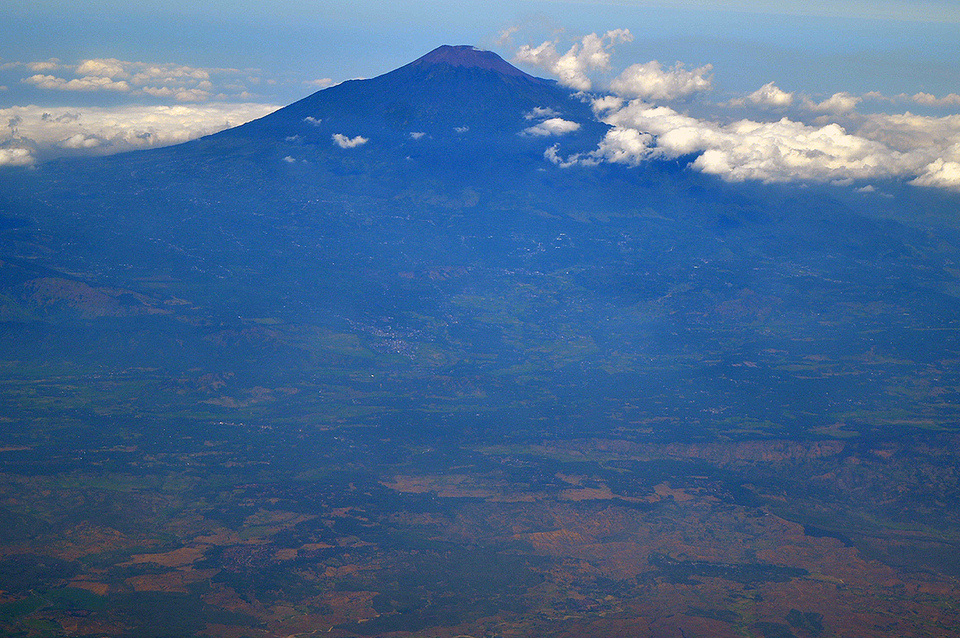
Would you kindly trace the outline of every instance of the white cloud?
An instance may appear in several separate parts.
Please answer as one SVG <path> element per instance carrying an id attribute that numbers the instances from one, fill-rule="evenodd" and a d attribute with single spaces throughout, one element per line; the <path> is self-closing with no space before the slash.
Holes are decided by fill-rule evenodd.
<path id="1" fill-rule="evenodd" d="M 603 161 L 626 164 L 632 166 L 638 165 L 642 161 L 651 157 L 655 139 L 653 135 L 628 128 L 614 127 L 605 136 L 596 150 L 589 153 L 579 153 L 563 158 L 559 153 L 559 145 L 556 144 L 546 150 L 543 156 L 549 161 L 563 168 L 579 165 L 584 166 L 594 166 Z"/>
<path id="2" fill-rule="evenodd" d="M 29 106 L 0 109 L 0 122 L 8 122 L 7 126 L 0 130 L 1 155 L 0 164 L 24 164 L 65 154 L 80 152 L 102 154 L 180 143 L 250 121 L 278 109 L 275 105 L 213 103 L 200 105 L 61 108 Z"/>
<path id="3" fill-rule="evenodd" d="M 590 90 L 593 84 L 587 75 L 588 70 L 609 70 L 612 47 L 618 43 L 632 41 L 633 37 L 627 29 L 617 29 L 606 32 L 602 37 L 592 33 L 583 37 L 579 43 L 574 43 L 562 56 L 557 49 L 558 41 L 546 41 L 536 47 L 522 45 L 514 57 L 514 61 L 521 64 L 526 64 L 543 69 L 557 76 L 561 85 L 583 91 Z"/>
<path id="4" fill-rule="evenodd" d="M 100 91 L 122 92 L 134 96 L 147 96 L 184 102 L 203 102 L 212 99 L 248 99 L 245 82 L 259 82 L 259 78 L 249 75 L 249 71 L 224 68 L 202 68 L 170 63 L 150 63 L 125 61 L 114 58 L 97 58 L 82 61 L 75 65 L 65 65 L 54 59 L 45 62 L 19 63 L 8 63 L 5 67 L 26 67 L 35 73 L 20 81 L 46 90 L 95 92 Z"/>
<path id="5" fill-rule="evenodd" d="M 18 148 L 0 148 L 0 167 L 5 166 L 25 166 L 33 164 L 35 160 L 30 149 L 24 148 Z"/>
<path id="6" fill-rule="evenodd" d="M 870 91 L 862 95 L 863 99 L 875 100 L 885 102 L 893 102 L 894 98 L 886 96 L 881 93 L 877 91 Z"/>
<path id="7" fill-rule="evenodd" d="M 43 89 L 70 91 L 95 91 L 104 90 L 124 92 L 130 91 L 131 87 L 125 80 L 115 81 L 108 77 L 87 76 L 68 80 L 50 75 L 37 74 L 21 80 L 24 83 L 31 84 Z"/>
<path id="8" fill-rule="evenodd" d="M 304 84 L 322 89 L 330 87 L 334 84 L 334 79 L 327 77 L 322 78 L 306 81 L 305 80 Z"/>
<path id="9" fill-rule="evenodd" d="M 522 133 L 533 136 L 542 136 L 561 135 L 579 130 L 580 126 L 579 123 L 563 119 L 558 117 L 554 117 L 546 120 L 534 126 L 526 128 Z"/>
<path id="10" fill-rule="evenodd" d="M 409 134 L 410 138 L 414 140 L 418 140 L 424 137 L 427 134 L 424 132 L 410 132 Z"/>
<path id="11" fill-rule="evenodd" d="M 701 171 L 720 176 L 730 181 L 757 180 L 768 182 L 799 180 L 833 181 L 839 179 L 885 176 L 903 173 L 908 163 L 902 154 L 879 142 L 847 133 L 840 125 L 812 126 L 784 118 L 776 122 L 759 122 L 743 120 L 724 125 L 687 116 L 666 107 L 654 107 L 639 101 L 634 101 L 605 118 L 606 122 L 622 128 L 645 132 L 656 137 L 655 144 L 632 156 L 625 150 L 622 161 L 652 158 L 674 159 L 684 155 L 700 154 L 691 165 Z"/>
<path id="12" fill-rule="evenodd" d="M 912 183 L 922 186 L 938 187 L 955 189 L 960 188 L 960 162 L 956 161 L 946 161 L 939 157 L 937 160 L 926 166 L 920 176 L 913 180 Z"/>
<path id="13" fill-rule="evenodd" d="M 908 98 L 917 103 L 926 106 L 934 106 L 938 107 L 949 106 L 960 106 L 960 95 L 953 93 L 947 95 L 941 98 L 938 98 L 931 94 L 922 92 L 914 95 Z"/>
<path id="14" fill-rule="evenodd" d="M 211 95 L 210 92 L 200 88 L 194 88 L 190 89 L 183 89 L 175 92 L 174 97 L 178 102 L 204 102 L 210 99 Z"/>
<path id="15" fill-rule="evenodd" d="M 642 64 L 633 64 L 627 68 L 610 83 L 610 90 L 619 96 L 652 100 L 673 100 L 689 96 L 695 93 L 709 90 L 711 86 L 711 79 L 705 76 L 712 70 L 712 64 L 687 71 L 682 63 L 678 62 L 671 68 L 665 70 L 659 62 L 655 60 Z"/>
<path id="16" fill-rule="evenodd" d="M 830 181 L 868 178 L 898 174 L 905 168 L 902 156 L 879 143 L 847 133 L 840 125 L 832 124 L 821 127 L 813 127 L 784 118 L 775 123 L 761 123 L 745 120 L 711 131 L 712 135 L 704 137 L 703 153 L 692 163 L 694 167 L 704 172 L 718 175 L 730 181 L 757 180 L 768 182 L 801 180 Z"/>
<path id="17" fill-rule="evenodd" d="M 793 104 L 794 96 L 793 92 L 785 92 L 775 85 L 774 82 L 769 82 L 747 96 L 743 99 L 733 100 L 730 104 L 743 106 L 748 101 L 755 105 L 776 108 L 788 107 Z"/>
<path id="18" fill-rule="evenodd" d="M 129 78 L 130 75 L 125 68 L 125 63 L 119 60 L 110 58 L 112 59 L 92 59 L 81 62 L 76 69 L 77 74 L 83 76 L 97 76 L 113 78 Z"/>
<path id="19" fill-rule="evenodd" d="M 178 102 L 204 102 L 209 100 L 212 96 L 210 92 L 201 88 L 185 89 L 176 89 L 168 87 L 142 87 L 141 92 L 154 97 L 167 98 L 172 98 Z"/>
<path id="20" fill-rule="evenodd" d="M 212 72 L 228 72 L 236 75 L 239 71 L 231 69 L 207 69 L 167 63 L 163 64 L 149 64 L 137 62 L 131 63 L 122 63 L 129 71 L 134 73 L 131 79 L 136 84 L 145 84 L 149 82 L 202 81 L 209 80 Z"/>
<path id="21" fill-rule="evenodd" d="M 624 163 L 630 165 L 635 165 L 648 156 L 655 141 L 654 135 L 629 128 L 614 127 L 605 136 L 597 150 L 593 153 L 593 157 L 616 163 Z"/>
<path id="22" fill-rule="evenodd" d="M 351 138 L 345 135 L 337 133 L 332 135 L 333 142 L 342 149 L 355 148 L 367 143 L 369 139 L 359 135 L 355 137 Z"/>
<path id="23" fill-rule="evenodd" d="M 595 114 L 599 116 L 600 114 L 620 109 L 626 101 L 624 99 L 616 96 L 608 95 L 607 95 L 592 99 L 591 106 Z"/>
<path id="24" fill-rule="evenodd" d="M 852 113 L 865 97 L 869 99 L 884 99 L 880 93 L 869 93 L 862 97 L 853 95 L 847 92 L 839 92 L 820 102 L 815 101 L 808 96 L 800 95 L 800 107 L 808 111 L 837 115 Z M 769 82 L 745 97 L 733 99 L 726 103 L 727 106 L 746 106 L 750 105 L 777 109 L 781 109 L 792 106 L 795 102 L 796 95 L 792 92 L 783 91 L 773 82 Z"/>
<path id="25" fill-rule="evenodd" d="M 862 98 L 846 92 L 839 92 L 834 94 L 829 98 L 821 102 L 817 103 L 808 98 L 804 98 L 803 103 L 804 108 L 812 111 L 824 113 L 839 114 L 849 113 L 855 110 L 858 104 L 862 102 Z"/>
<path id="26" fill-rule="evenodd" d="M 98 136 L 81 133 L 77 133 L 57 143 L 58 147 L 77 150 L 82 149 L 90 149 L 99 147 L 105 142 Z"/>
<path id="27" fill-rule="evenodd" d="M 805 180 L 847 185 L 859 180 L 894 177 L 910 179 L 916 185 L 960 189 L 960 115 L 941 117 L 877 114 L 861 115 L 850 112 L 849 94 L 842 93 L 833 95 L 822 107 L 847 112 L 850 131 L 836 123 L 809 124 L 784 117 L 774 122 L 763 122 L 747 119 L 726 123 L 696 118 L 666 107 L 635 100 L 627 103 L 602 97 L 594 102 L 594 111 L 612 128 L 593 152 L 562 158 L 555 146 L 545 154 L 546 159 L 561 166 L 588 165 L 602 161 L 635 165 L 648 160 L 692 157 L 691 168 L 732 181 L 755 180 L 769 182 Z"/>
<path id="28" fill-rule="evenodd" d="M 510 42 L 512 36 L 520 30 L 520 26 L 512 26 L 501 30 L 497 37 L 496 42 L 499 46 L 503 46 Z"/>
<path id="29" fill-rule="evenodd" d="M 528 120 L 557 117 L 561 114 L 549 107 L 536 107 L 524 114 L 524 118 Z"/>
<path id="30" fill-rule="evenodd" d="M 56 58 L 52 58 L 46 61 L 31 62 L 26 64 L 27 68 L 36 73 L 54 70 L 61 68 L 60 60 Z"/>
<path id="31" fill-rule="evenodd" d="M 579 153 L 571 156 L 566 159 L 562 158 L 559 153 L 559 145 L 555 144 L 544 151 L 544 158 L 562 168 L 568 168 L 577 165 L 595 165 L 599 163 L 599 160 L 589 155 L 584 155 Z"/>

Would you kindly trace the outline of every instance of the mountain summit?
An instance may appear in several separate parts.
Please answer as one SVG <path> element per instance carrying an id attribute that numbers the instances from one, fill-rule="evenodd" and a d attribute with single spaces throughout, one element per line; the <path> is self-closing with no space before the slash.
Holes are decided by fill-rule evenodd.
<path id="1" fill-rule="evenodd" d="M 455 67 L 476 68 L 494 72 L 502 75 L 523 78 L 535 82 L 546 82 L 546 81 L 532 76 L 511 65 L 494 52 L 482 50 L 470 45 L 444 45 L 437 48 L 406 66 L 417 68 L 444 65 Z"/>

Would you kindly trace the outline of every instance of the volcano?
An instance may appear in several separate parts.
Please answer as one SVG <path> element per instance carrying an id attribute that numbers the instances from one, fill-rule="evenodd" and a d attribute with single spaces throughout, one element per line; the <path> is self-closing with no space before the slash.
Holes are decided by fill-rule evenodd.
<path id="1" fill-rule="evenodd" d="M 310 160 L 315 152 L 323 157 L 339 151 L 330 143 L 336 135 L 345 140 L 365 139 L 363 150 L 369 153 L 383 152 L 385 161 L 406 153 L 433 159 L 435 166 L 449 165 L 452 153 L 458 162 L 468 162 L 477 154 L 497 153 L 502 162 L 525 151 L 542 160 L 544 141 L 524 139 L 524 132 L 547 118 L 560 118 L 580 126 L 576 133 L 564 137 L 571 152 L 593 150 L 609 127 L 597 121 L 586 99 L 555 82 L 530 76 L 508 63 L 494 53 L 467 46 L 442 46 L 406 66 L 369 80 L 351 80 L 312 95 L 263 118 L 196 143 L 200 148 L 227 140 L 244 140 L 260 146 L 269 139 L 278 154 Z"/>
<path id="2" fill-rule="evenodd" d="M 591 112 L 590 97 L 524 73 L 495 54 L 467 46 L 443 46 L 392 72 L 327 88 L 256 121 L 182 145 L 97 159 L 63 161 L 0 173 L 0 539 L 0 634 L 94 633 L 122 636 L 421 635 L 944 635 L 960 631 L 955 601 L 960 535 L 959 421 L 960 389 L 960 237 L 942 213 L 956 209 L 956 198 L 883 183 L 889 199 L 813 185 L 728 184 L 674 162 L 556 164 L 548 151 L 591 153 L 610 129 Z"/>

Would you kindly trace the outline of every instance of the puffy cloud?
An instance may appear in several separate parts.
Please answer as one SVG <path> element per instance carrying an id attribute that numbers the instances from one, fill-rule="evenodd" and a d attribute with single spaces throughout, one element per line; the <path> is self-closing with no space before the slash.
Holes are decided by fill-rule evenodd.
<path id="1" fill-rule="evenodd" d="M 629 128 L 615 127 L 606 133 L 597 150 L 592 155 L 591 159 L 600 159 L 611 162 L 635 165 L 650 155 L 655 140 L 654 135 Z"/>
<path id="2" fill-rule="evenodd" d="M 211 96 L 210 92 L 202 88 L 196 88 L 179 90 L 175 92 L 174 97 L 178 102 L 203 102 L 209 100 Z"/>
<path id="3" fill-rule="evenodd" d="M 102 139 L 94 135 L 90 135 L 82 133 L 77 133 L 65 139 L 56 144 L 62 148 L 71 149 L 90 149 L 100 147 L 104 142 Z"/>
<path id="4" fill-rule="evenodd" d="M 30 149 L 13 147 L 15 148 L 0 148 L 0 167 L 7 166 L 25 166 L 33 164 L 35 160 Z"/>
<path id="5" fill-rule="evenodd" d="M 907 112 L 902 114 L 874 114 L 859 117 L 859 134 L 882 143 L 910 158 L 915 166 L 912 171 L 918 177 L 912 182 L 918 185 L 960 189 L 960 175 L 957 170 L 960 159 L 960 115 L 956 114 L 940 117 L 922 116 Z"/>
<path id="6" fill-rule="evenodd" d="M 52 58 L 46 61 L 31 62 L 26 64 L 27 68 L 36 73 L 54 70 L 61 68 L 60 60 L 56 58 Z"/>
<path id="7" fill-rule="evenodd" d="M 863 99 L 846 92 L 839 92 L 834 94 L 829 98 L 821 102 L 817 103 L 807 98 L 804 99 L 804 108 L 812 111 L 824 113 L 841 114 L 852 112 Z"/>
<path id="8" fill-rule="evenodd" d="M 636 166 L 646 159 L 652 157 L 655 137 L 648 133 L 642 133 L 635 129 L 615 127 L 606 133 L 597 150 L 587 153 L 579 153 L 563 158 L 559 152 L 559 145 L 556 144 L 546 150 L 543 156 L 549 161 L 563 168 L 579 165 L 584 166 L 594 166 L 603 161 L 626 164 L 632 166 Z"/>
<path id="9" fill-rule="evenodd" d="M 561 85 L 583 91 L 590 90 L 593 84 L 587 75 L 588 70 L 609 70 L 612 47 L 618 43 L 632 41 L 632 36 L 628 29 L 617 29 L 606 32 L 602 37 L 592 33 L 583 37 L 579 43 L 574 43 L 562 56 L 557 49 L 558 41 L 546 41 L 536 47 L 522 45 L 514 57 L 515 62 L 541 68 L 558 77 Z"/>
<path id="10" fill-rule="evenodd" d="M 337 133 L 332 135 L 333 143 L 344 149 L 355 148 L 367 143 L 369 139 L 359 135 L 355 137 L 351 138 L 345 135 Z"/>
<path id="11" fill-rule="evenodd" d="M 155 97 L 168 98 L 172 98 L 178 102 L 204 102 L 208 100 L 212 97 L 210 92 L 202 88 L 182 89 L 175 89 L 168 87 L 144 87 L 141 91 L 145 94 Z"/>
<path id="12" fill-rule="evenodd" d="M 711 78 L 705 77 L 712 69 L 712 64 L 687 71 L 679 61 L 671 68 L 665 70 L 657 60 L 642 64 L 634 64 L 627 68 L 610 83 L 611 91 L 618 95 L 631 98 L 640 98 L 650 100 L 673 100 L 689 96 L 695 93 L 709 90 L 711 86 Z"/>
<path id="13" fill-rule="evenodd" d="M 595 114 L 599 115 L 603 113 L 620 109 L 626 101 L 624 99 L 616 96 L 608 95 L 607 95 L 592 99 L 591 106 Z"/>
<path id="14" fill-rule="evenodd" d="M 833 181 L 907 174 L 913 169 L 920 168 L 914 158 L 891 148 L 881 142 L 848 133 L 838 125 L 812 126 L 785 118 L 775 122 L 761 122 L 742 120 L 725 125 L 684 115 L 667 107 L 650 105 L 637 99 L 604 116 L 604 122 L 614 125 L 596 150 L 579 162 L 590 163 L 599 160 L 634 165 L 648 159 L 674 159 L 684 156 L 697 156 L 690 166 L 703 172 L 717 175 L 729 181 L 758 180 L 768 182 L 799 180 Z"/>
<path id="15" fill-rule="evenodd" d="M 31 84 L 43 89 L 70 91 L 95 91 L 104 90 L 124 92 L 130 91 L 131 87 L 125 80 L 115 81 L 108 77 L 88 76 L 67 80 L 50 75 L 37 74 L 21 80 L 24 83 Z"/>
<path id="16" fill-rule="evenodd" d="M 960 188 L 960 162 L 956 161 L 946 161 L 939 157 L 937 160 L 926 166 L 920 176 L 913 180 L 912 183 L 922 186 L 941 187 L 955 189 Z"/>
<path id="17" fill-rule="evenodd" d="M 858 117 L 858 134 L 883 143 L 895 149 L 905 152 L 923 149 L 936 152 L 938 156 L 949 152 L 955 145 L 960 144 L 960 115 L 950 115 L 942 117 L 921 116 L 909 112 L 901 114 L 874 114 Z"/>
<path id="18" fill-rule="evenodd" d="M 562 168 L 567 168 L 577 165 L 596 165 L 600 161 L 589 154 L 585 155 L 579 153 L 571 156 L 565 159 L 559 154 L 559 145 L 555 144 L 544 151 L 544 158 Z"/>
<path id="19" fill-rule="evenodd" d="M 525 119 L 529 120 L 545 118 L 556 117 L 560 115 L 556 110 L 548 107 L 536 107 L 524 115 Z"/>
<path id="20" fill-rule="evenodd" d="M 758 106 L 764 106 L 776 108 L 788 107 L 793 104 L 794 96 L 793 92 L 785 92 L 774 84 L 774 82 L 769 82 L 747 96 L 743 99 L 733 100 L 730 104 L 737 105 L 744 105 L 747 101 Z"/>
<path id="21" fill-rule="evenodd" d="M 878 114 L 862 115 L 849 112 L 859 99 L 841 92 L 820 104 L 823 110 L 832 109 L 847 112 L 848 130 L 837 123 L 810 124 L 784 117 L 774 122 L 763 122 L 746 119 L 725 123 L 692 117 L 665 106 L 658 106 L 639 100 L 627 102 L 607 97 L 594 100 L 593 108 L 600 118 L 612 127 L 594 151 L 563 158 L 556 145 L 545 153 L 546 159 L 562 167 L 595 164 L 602 161 L 634 165 L 650 160 L 692 157 L 691 168 L 732 181 L 757 180 L 767 182 L 805 180 L 851 185 L 856 180 L 894 177 L 910 179 L 915 185 L 960 189 L 960 115 L 933 117 L 910 114 Z"/>
<path id="22" fill-rule="evenodd" d="M 143 84 L 155 82 L 197 81 L 202 82 L 210 79 L 212 72 L 227 72 L 235 74 L 240 72 L 232 69 L 206 69 L 173 64 L 148 64 L 138 62 L 134 63 L 123 63 L 134 73 L 131 79 L 136 84 Z"/>
<path id="23" fill-rule="evenodd" d="M 194 67 L 170 63 L 150 63 L 125 61 L 114 58 L 86 59 L 75 65 L 64 65 L 57 60 L 29 63 L 7 63 L 14 67 L 26 67 L 35 73 L 20 82 L 33 85 L 40 89 L 66 91 L 107 91 L 127 93 L 132 96 L 147 96 L 184 102 L 205 102 L 215 96 L 219 99 L 250 99 L 244 83 L 259 79 L 250 76 L 248 71 Z M 216 87 L 213 80 L 217 81 L 220 88 Z M 52 71 L 63 71 L 56 74 Z"/>
<path id="24" fill-rule="evenodd" d="M 32 106 L 0 109 L 0 121 L 9 123 L 0 131 L 0 164 L 27 164 L 61 155 L 80 152 L 102 154 L 180 143 L 250 121 L 277 109 L 275 105 L 214 103 L 205 105 L 97 107 L 73 108 L 69 109 Z"/>
<path id="25" fill-rule="evenodd" d="M 567 120 L 558 117 L 554 117 L 545 120 L 534 126 L 526 128 L 523 132 L 523 134 L 534 136 L 542 136 L 561 135 L 579 130 L 580 126 L 579 123 Z"/>
<path id="26" fill-rule="evenodd" d="M 414 140 L 418 140 L 424 137 L 426 134 L 425 132 L 421 132 L 417 131 L 418 132 L 411 132 L 409 133 L 409 137 Z"/>
<path id="27" fill-rule="evenodd" d="M 119 60 L 110 58 L 112 59 L 92 59 L 81 62 L 76 69 L 77 74 L 83 76 L 97 76 L 113 78 L 129 78 L 130 75 L 125 68 L 125 63 Z"/>
<path id="28" fill-rule="evenodd" d="M 322 78 L 306 81 L 305 80 L 304 84 L 321 89 L 328 88 L 334 84 L 334 79 L 327 77 Z"/>
<path id="29" fill-rule="evenodd" d="M 816 128 L 784 118 L 775 123 L 762 123 L 746 120 L 712 130 L 710 135 L 704 136 L 703 152 L 693 163 L 694 167 L 704 172 L 718 175 L 730 181 L 757 180 L 768 182 L 800 180 L 831 181 L 892 175 L 902 172 L 906 166 L 900 154 L 877 142 L 849 134 L 836 123 Z"/>
<path id="30" fill-rule="evenodd" d="M 947 95 L 941 98 L 937 98 L 933 95 L 928 93 L 921 92 L 909 97 L 915 102 L 922 105 L 939 107 L 948 106 L 960 106 L 960 95 L 953 93 Z"/>

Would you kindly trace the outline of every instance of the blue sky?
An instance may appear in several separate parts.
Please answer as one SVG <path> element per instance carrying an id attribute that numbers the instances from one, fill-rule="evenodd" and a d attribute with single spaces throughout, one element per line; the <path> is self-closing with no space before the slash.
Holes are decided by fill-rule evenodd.
<path id="1" fill-rule="evenodd" d="M 952 0 L 603 0 L 558 0 L 375 2 L 368 0 L 290 1 L 78 0 L 65 5 L 58 0 L 18 1 L 4 10 L 8 23 L 0 47 L 0 116 L 9 124 L 0 138 L 0 164 L 29 164 L 55 155 L 110 152 L 179 141 L 243 122 L 344 79 L 376 76 L 412 60 L 441 44 L 473 44 L 495 51 L 530 72 L 551 78 L 590 37 L 625 31 L 630 35 L 602 41 L 606 64 L 585 69 L 592 92 L 605 93 L 629 69 L 634 83 L 621 98 L 655 103 L 699 122 L 698 136 L 709 128 L 711 137 L 694 150 L 715 150 L 709 143 L 732 145 L 730 124 L 739 118 L 770 125 L 787 118 L 803 136 L 833 123 L 899 153 L 878 176 L 922 177 L 920 163 L 941 160 L 946 169 L 960 168 L 960 125 L 949 118 L 960 111 L 960 6 Z M 702 68 L 703 90 L 655 97 L 635 82 L 671 81 Z M 641 110 L 634 104 L 632 121 L 621 107 L 603 116 L 625 129 L 638 124 Z M 935 156 L 905 157 L 932 135 L 942 140 Z M 907 114 L 928 118 L 905 124 L 913 138 L 904 142 L 892 117 Z M 653 122 L 647 111 L 640 119 L 649 132 L 678 124 L 676 118 Z"/>
<path id="2" fill-rule="evenodd" d="M 538 37 L 559 29 L 573 36 L 619 28 L 631 29 L 637 39 L 618 54 L 635 62 L 643 58 L 692 64 L 712 63 L 730 90 L 746 90 L 772 80 L 809 91 L 876 91 L 954 93 L 960 55 L 960 5 L 942 0 L 829 0 L 761 0 L 563 1 L 413 2 L 329 1 L 252 2 L 244 0 L 222 0 L 217 2 L 86 0 L 68 3 L 44 0 L 18 4 L 5 12 L 17 27 L 8 29 L 0 48 L 3 61 L 103 58 L 194 66 L 258 69 L 281 83 L 271 94 L 288 101 L 304 94 L 296 81 L 329 77 L 337 80 L 386 72 L 443 43 L 467 43 L 495 49 L 509 58 L 509 47 L 497 46 L 498 33 L 517 24 L 526 27 L 517 39 Z M 16 97 L 8 92 L 0 98 L 6 106 Z"/>

